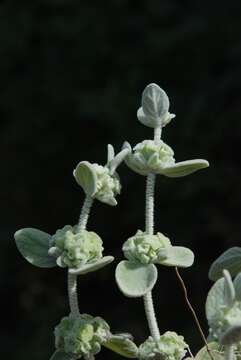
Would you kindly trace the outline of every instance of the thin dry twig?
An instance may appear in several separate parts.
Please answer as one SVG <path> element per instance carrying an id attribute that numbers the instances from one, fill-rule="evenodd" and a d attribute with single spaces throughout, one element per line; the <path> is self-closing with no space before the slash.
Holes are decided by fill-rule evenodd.
<path id="1" fill-rule="evenodd" d="M 211 359 L 214 360 L 213 356 L 212 355 L 205 336 L 199 321 L 195 311 L 192 305 L 189 300 L 188 295 L 187 289 L 185 285 L 184 281 L 181 276 L 179 272 L 177 267 L 175 267 L 175 271 L 178 279 L 179 279 L 181 285 L 184 293 L 185 300 L 193 316 L 193 317 L 198 329 L 204 343 L 207 349 L 207 351 Z"/>

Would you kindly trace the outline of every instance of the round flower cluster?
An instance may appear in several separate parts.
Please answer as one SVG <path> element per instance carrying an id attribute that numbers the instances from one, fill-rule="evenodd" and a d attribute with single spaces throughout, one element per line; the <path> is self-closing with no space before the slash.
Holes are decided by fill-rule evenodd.
<path id="1" fill-rule="evenodd" d="M 100 351 L 102 342 L 105 342 L 110 334 L 110 330 L 108 325 L 102 318 L 98 317 L 93 317 L 87 314 L 83 314 L 76 317 L 64 317 L 61 321 L 56 327 L 54 332 L 55 334 L 55 345 L 57 350 L 73 355 L 74 358 L 81 358 L 82 356 L 86 359 L 96 354 Z"/>
<path id="2" fill-rule="evenodd" d="M 126 258 L 131 261 L 136 262 L 141 262 L 142 264 L 159 263 L 166 258 L 166 251 L 167 247 L 171 246 L 171 243 L 169 239 L 161 233 L 158 232 L 156 235 L 148 235 L 140 230 L 138 230 L 135 236 L 128 239 L 124 244 L 122 249 Z"/>
<path id="3" fill-rule="evenodd" d="M 151 336 L 139 347 L 139 359 L 142 360 L 150 359 L 161 360 L 181 360 L 185 356 L 186 352 L 185 348 L 188 346 L 185 342 L 183 336 L 179 336 L 174 332 L 169 331 L 161 335 L 159 340 L 155 341 Z"/>
<path id="4" fill-rule="evenodd" d="M 91 232 L 83 230 L 76 232 L 76 228 L 69 225 L 66 225 L 63 229 L 57 230 L 56 234 L 52 236 L 51 242 L 51 246 L 49 250 L 49 254 L 57 257 L 57 264 L 62 267 L 78 268 L 88 263 L 92 263 L 102 258 L 102 253 L 103 249 L 102 244 L 103 243 L 101 239 L 95 232 Z"/>
<path id="5" fill-rule="evenodd" d="M 241 303 L 240 301 L 236 301 L 232 307 L 228 307 L 226 306 L 217 311 L 216 316 L 212 318 L 209 322 L 209 326 L 210 326 L 209 330 L 210 336 L 213 340 L 218 341 L 219 341 L 222 336 L 228 329 L 230 327 L 236 324 L 241 318 Z M 239 345 L 240 349 L 241 347 L 241 342 Z"/>
<path id="6" fill-rule="evenodd" d="M 115 199 L 115 196 L 121 192 L 121 185 L 119 179 L 119 178 L 116 172 L 112 175 L 111 176 L 110 171 L 108 167 L 106 167 L 96 164 L 92 164 L 92 168 L 95 173 L 97 177 L 97 190 L 94 196 L 94 197 L 103 202 L 112 205 L 116 205 L 117 203 Z"/>
<path id="7" fill-rule="evenodd" d="M 174 153 L 171 147 L 166 144 L 161 140 L 157 143 L 152 140 L 144 140 L 133 148 L 134 152 L 128 154 L 125 160 L 128 166 L 134 171 L 142 175 L 146 175 L 151 172 L 161 174 L 165 168 L 175 164 Z"/>

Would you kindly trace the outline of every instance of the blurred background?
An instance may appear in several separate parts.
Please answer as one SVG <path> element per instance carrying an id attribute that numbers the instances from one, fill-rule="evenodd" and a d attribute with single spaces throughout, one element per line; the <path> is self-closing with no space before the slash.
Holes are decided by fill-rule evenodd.
<path id="1" fill-rule="evenodd" d="M 76 224 L 84 197 L 82 190 L 74 181 L 72 171 L 81 159 L 104 164 L 106 160 L 106 145 L 111 142 L 118 151 L 125 140 L 133 144 L 152 137 L 152 131 L 139 123 L 136 118 L 142 91 L 148 83 L 155 82 L 165 89 L 171 101 L 170 111 L 178 115 L 165 129 L 163 135 L 165 141 L 174 148 L 176 160 L 199 158 L 209 159 L 210 168 L 184 178 L 174 179 L 158 178 L 156 189 L 156 229 L 168 235 L 175 244 L 190 247 L 196 254 L 195 266 L 181 272 L 187 284 L 191 300 L 207 334 L 204 307 L 206 295 L 211 283 L 207 278 L 208 269 L 213 260 L 228 247 L 241 245 L 241 166 L 240 162 L 241 102 L 241 9 L 239 1 L 151 0 L 113 0 L 104 2 L 72 0 L 8 0 L 0 2 L 0 110 L 1 206 L 0 297 L 1 301 L 0 350 L 1 358 L 24 360 L 28 359 L 48 360 L 54 349 L 53 328 L 69 310 L 66 294 L 66 271 L 59 269 L 38 269 L 26 262 L 16 250 L 13 235 L 17 229 L 32 226 L 51 233 L 67 224 Z M 116 208 L 95 202 L 88 227 L 97 232 L 104 240 L 106 255 L 113 254 L 117 261 L 98 272 L 79 278 L 79 298 L 81 311 L 101 316 L 109 322 L 113 332 L 132 332 L 138 344 L 149 336 L 141 299 L 127 299 L 119 292 L 114 280 L 114 267 L 122 258 L 121 246 L 126 239 L 144 226 L 144 202 L 145 178 L 133 173 L 123 165 L 119 168 L 123 189 Z M 203 345 L 184 301 L 183 295 L 173 269 L 160 268 L 158 285 L 153 290 L 161 332 L 172 330 L 184 335 L 194 352 Z M 98 359 L 121 359 L 107 350 L 98 355 Z"/>

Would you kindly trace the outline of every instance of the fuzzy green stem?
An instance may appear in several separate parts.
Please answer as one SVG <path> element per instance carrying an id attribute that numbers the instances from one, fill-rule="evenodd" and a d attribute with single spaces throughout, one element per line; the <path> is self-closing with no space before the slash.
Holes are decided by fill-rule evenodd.
<path id="1" fill-rule="evenodd" d="M 146 214 L 145 218 L 146 222 L 146 234 L 152 235 L 154 231 L 154 200 L 155 178 L 155 174 L 150 173 L 147 177 L 146 186 Z M 157 341 L 159 340 L 160 334 L 156 318 L 155 313 L 151 291 L 144 295 L 144 306 L 147 320 L 152 337 Z"/>
<path id="2" fill-rule="evenodd" d="M 68 273 L 68 290 L 69 302 L 71 313 L 72 315 L 77 316 L 79 315 L 78 297 L 77 288 L 77 276 L 73 274 Z M 81 212 L 78 224 L 77 230 L 78 232 L 84 230 L 85 230 L 89 216 L 90 210 L 93 203 L 93 199 L 91 198 L 92 197 L 86 196 Z"/>
<path id="3" fill-rule="evenodd" d="M 161 136 L 162 131 L 162 127 L 158 127 L 154 129 L 154 141 L 155 143 L 159 143 Z"/>
<path id="4" fill-rule="evenodd" d="M 226 360 L 233 360 L 235 359 L 234 352 L 234 346 L 232 345 L 227 345 L 226 347 L 225 345 L 224 358 Z"/>
<path id="5" fill-rule="evenodd" d="M 93 199 L 89 196 L 86 196 L 81 212 L 78 224 L 78 228 L 77 231 L 85 230 L 88 220 L 91 207 L 93 203 Z"/>

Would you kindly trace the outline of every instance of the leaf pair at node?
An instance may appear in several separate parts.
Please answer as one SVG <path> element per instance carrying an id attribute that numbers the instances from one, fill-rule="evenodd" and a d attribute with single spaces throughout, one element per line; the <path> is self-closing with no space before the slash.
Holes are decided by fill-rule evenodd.
<path id="1" fill-rule="evenodd" d="M 116 280 L 119 288 L 127 297 L 139 297 L 143 296 L 153 288 L 157 280 L 157 269 L 154 264 L 169 266 L 188 267 L 192 265 L 194 260 L 194 253 L 189 249 L 184 247 L 172 246 L 170 240 L 165 235 L 158 233 L 155 235 L 149 235 L 139 230 L 136 235 L 128 239 L 124 244 L 122 248 L 125 256 L 128 260 L 121 261 L 116 268 Z"/>
<path id="2" fill-rule="evenodd" d="M 49 268 L 54 267 L 57 265 L 61 267 L 68 267 L 71 274 L 80 275 L 95 271 L 105 266 L 115 259 L 111 256 L 103 256 L 102 253 L 103 249 L 102 245 L 102 241 L 96 233 L 87 231 L 86 230 L 75 233 L 76 228 L 68 225 L 58 231 L 52 236 L 45 232 L 32 228 L 26 228 L 19 230 L 15 233 L 15 240 L 18 249 L 24 258 L 33 265 L 43 268 Z"/>
<path id="3" fill-rule="evenodd" d="M 129 151 L 128 149 L 124 149 L 119 153 L 115 157 L 114 149 L 112 145 L 108 145 L 108 149 L 107 164 L 104 166 L 96 164 L 89 163 L 88 161 L 82 161 L 79 163 L 74 171 L 74 176 L 77 182 L 83 189 L 86 195 L 90 196 L 91 198 L 95 198 L 102 202 L 112 206 L 118 205 L 115 198 L 121 191 L 121 186 L 120 182 L 119 177 L 116 171 L 117 168 L 125 158 Z"/>

